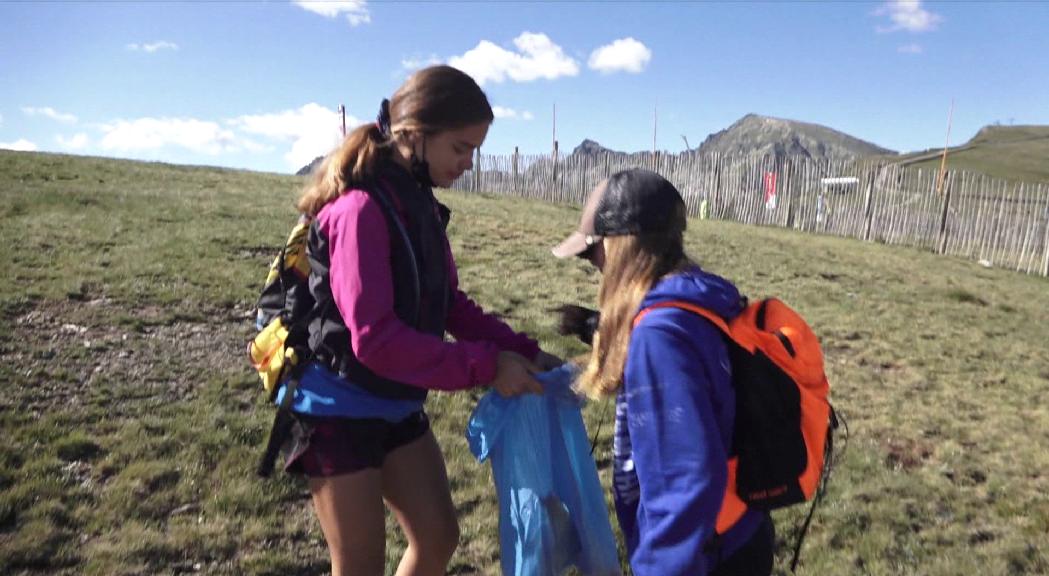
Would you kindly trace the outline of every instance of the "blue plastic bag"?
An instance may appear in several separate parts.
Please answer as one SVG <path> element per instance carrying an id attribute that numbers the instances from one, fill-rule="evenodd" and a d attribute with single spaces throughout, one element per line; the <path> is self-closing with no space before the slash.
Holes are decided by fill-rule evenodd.
<path id="1" fill-rule="evenodd" d="M 472 452 L 480 462 L 490 459 L 499 503 L 499 526 L 503 575 L 519 576 L 555 576 L 574 565 L 585 575 L 603 576 L 620 574 L 617 551 L 600 483 L 581 415 L 581 401 L 570 388 L 574 373 L 569 365 L 536 376 L 546 388 L 543 395 L 528 394 L 508 399 L 491 390 L 483 396 L 471 415 L 466 434 Z"/>

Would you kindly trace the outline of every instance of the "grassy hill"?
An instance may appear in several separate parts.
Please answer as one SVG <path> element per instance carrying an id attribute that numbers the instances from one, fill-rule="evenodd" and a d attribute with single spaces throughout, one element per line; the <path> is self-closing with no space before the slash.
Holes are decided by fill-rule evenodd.
<path id="1" fill-rule="evenodd" d="M 327 552 L 302 482 L 283 475 L 263 482 L 251 473 L 272 417 L 243 353 L 251 328 L 251 309 L 266 266 L 294 220 L 295 177 L 214 169 L 0 151 L 0 239 L 7 248 L 8 281 L 0 284 L 0 431 L 0 574 L 324 574 Z M 1046 280 L 910 249 L 719 222 L 691 221 L 687 247 L 707 268 L 736 280 L 751 295 L 777 294 L 805 314 L 822 338 L 836 406 L 847 418 L 851 435 L 834 472 L 829 492 L 806 539 L 799 574 L 1049 574 L 1049 356 L 1049 293 Z M 598 277 L 582 263 L 552 259 L 547 248 L 575 225 L 578 209 L 523 200 L 440 192 L 454 211 L 450 233 L 464 288 L 486 307 L 567 357 L 585 352 L 579 344 L 556 335 L 547 308 L 564 302 L 593 303 Z M 450 569 L 454 574 L 498 574 L 497 510 L 490 472 L 470 457 L 462 431 L 481 391 L 431 395 L 428 408 L 447 459 L 464 537 Z M 778 513 L 778 573 L 784 573 L 802 509 Z M 606 421 L 595 454 L 607 485 L 611 430 Z M 392 518 L 388 520 L 388 568 L 391 572 L 404 545 Z M 591 431 L 609 403 L 600 401 L 585 408 Z"/>
<path id="2" fill-rule="evenodd" d="M 966 144 L 948 150 L 948 169 L 980 173 L 1012 181 L 1049 182 L 1049 126 L 987 126 L 982 129 Z M 930 150 L 898 157 L 889 161 L 901 161 L 913 167 L 928 170 L 939 170 L 942 150 Z"/>

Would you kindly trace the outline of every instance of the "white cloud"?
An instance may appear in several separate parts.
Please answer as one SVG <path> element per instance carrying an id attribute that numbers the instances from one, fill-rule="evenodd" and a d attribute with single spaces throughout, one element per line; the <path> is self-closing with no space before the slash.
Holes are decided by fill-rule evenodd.
<path id="1" fill-rule="evenodd" d="M 93 149 L 101 153 L 124 154 L 131 156 L 167 157 L 181 150 L 208 156 L 280 153 L 290 168 L 298 169 L 320 155 L 326 154 L 340 142 L 340 119 L 337 112 L 315 103 L 310 103 L 296 109 L 213 120 L 184 117 L 148 117 L 117 119 L 99 124 L 90 124 L 90 129 L 99 131 L 55 135 L 54 140 L 60 149 L 69 150 Z M 0 145 L 3 149 L 36 150 L 36 145 L 25 140 Z M 347 127 L 351 128 L 361 123 L 355 117 L 347 116 Z"/>
<path id="2" fill-rule="evenodd" d="M 23 107 L 22 112 L 28 116 L 42 116 L 64 123 L 76 123 L 78 119 L 75 115 L 59 112 L 49 107 Z"/>
<path id="3" fill-rule="evenodd" d="M 500 106 L 492 106 L 493 113 L 496 118 L 531 120 L 534 118 L 533 114 L 528 111 L 518 111 L 514 109 Z"/>
<path id="4" fill-rule="evenodd" d="M 513 40 L 517 52 L 505 49 L 487 40 L 483 40 L 474 48 L 459 56 L 450 59 L 449 64 L 469 74 L 481 85 L 490 82 L 501 83 L 508 78 L 516 82 L 528 82 L 543 78 L 552 80 L 564 76 L 576 76 L 579 71 L 578 63 L 573 59 L 565 55 L 561 47 L 552 42 L 545 34 L 525 32 Z"/>
<path id="5" fill-rule="evenodd" d="M 431 56 L 425 58 L 419 57 L 413 57 L 402 59 L 401 64 L 402 68 L 406 70 L 415 70 L 441 63 L 441 60 L 434 54 L 429 55 Z"/>
<path id="6" fill-rule="evenodd" d="M 16 141 L 9 143 L 0 142 L 0 149 L 3 149 L 19 151 L 37 151 L 37 146 L 33 143 L 24 139 L 20 139 Z"/>
<path id="7" fill-rule="evenodd" d="M 914 43 L 903 45 L 898 47 L 897 51 L 901 53 L 912 54 L 919 54 L 923 53 L 923 46 L 919 44 Z"/>
<path id="8" fill-rule="evenodd" d="M 100 143 L 102 149 L 114 151 L 129 152 L 157 150 L 171 146 L 180 147 L 194 152 L 215 156 L 223 153 L 261 150 L 256 143 L 240 138 L 232 131 L 221 127 L 218 123 L 190 118 L 151 118 L 147 117 L 130 120 L 120 120 L 99 126 L 104 134 Z"/>
<path id="9" fill-rule="evenodd" d="M 74 150 L 81 150 L 87 147 L 89 143 L 89 137 L 84 133 L 78 133 L 69 138 L 67 138 L 61 135 L 56 136 L 56 141 L 62 148 Z"/>
<path id="10" fill-rule="evenodd" d="M 344 12 L 351 26 L 357 26 L 371 21 L 370 14 L 365 0 L 294 0 L 294 4 L 308 11 L 330 18 L 335 18 Z"/>
<path id="11" fill-rule="evenodd" d="M 309 103 L 297 109 L 268 114 L 241 116 L 226 122 L 242 132 L 284 142 L 291 142 L 291 149 L 283 156 L 291 167 L 297 169 L 312 161 L 315 157 L 326 154 L 339 143 L 341 120 L 337 112 L 315 103 Z M 347 131 L 352 129 L 361 122 L 355 118 L 347 115 Z"/>
<path id="12" fill-rule="evenodd" d="M 163 50 L 168 50 L 177 51 L 179 48 L 177 44 L 161 40 L 156 42 L 145 44 L 140 44 L 132 43 L 126 45 L 126 48 L 131 51 L 143 51 L 149 53 L 154 53 Z"/>
<path id="13" fill-rule="evenodd" d="M 299 108 L 280 112 L 241 116 L 217 121 L 188 118 L 153 118 L 121 119 L 96 126 L 101 132 L 100 138 L 94 141 L 86 134 L 77 134 L 71 137 L 59 136 L 55 139 L 66 149 L 79 149 L 97 143 L 98 149 L 109 152 L 135 153 L 150 152 L 169 152 L 173 149 L 181 149 L 210 156 L 243 153 L 271 153 L 277 150 L 285 151 L 284 158 L 290 168 L 298 169 L 320 155 L 327 154 L 341 139 L 338 113 L 315 103 L 309 103 Z M 347 116 L 347 128 L 359 124 L 357 119 Z"/>
<path id="14" fill-rule="evenodd" d="M 940 15 L 925 10 L 921 5 L 921 0 L 890 0 L 873 12 L 877 16 L 887 16 L 892 25 L 876 27 L 878 32 L 893 32 L 903 30 L 909 32 L 923 32 L 935 30 L 942 19 Z"/>
<path id="15" fill-rule="evenodd" d="M 652 56 L 652 51 L 642 43 L 631 37 L 616 40 L 610 44 L 598 48 L 591 53 L 588 63 L 589 68 L 605 73 L 621 72 L 640 73 L 650 61 Z"/>

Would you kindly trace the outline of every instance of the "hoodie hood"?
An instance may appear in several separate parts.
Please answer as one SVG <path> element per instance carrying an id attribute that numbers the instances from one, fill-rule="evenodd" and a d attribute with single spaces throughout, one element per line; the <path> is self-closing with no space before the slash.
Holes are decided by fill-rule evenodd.
<path id="1" fill-rule="evenodd" d="M 717 275 L 703 271 L 699 266 L 692 266 L 683 271 L 664 278 L 657 282 L 644 298 L 639 310 L 667 301 L 684 301 L 707 309 L 717 314 L 727 321 L 738 315 L 744 307 L 744 301 L 736 287 L 729 281 Z"/>

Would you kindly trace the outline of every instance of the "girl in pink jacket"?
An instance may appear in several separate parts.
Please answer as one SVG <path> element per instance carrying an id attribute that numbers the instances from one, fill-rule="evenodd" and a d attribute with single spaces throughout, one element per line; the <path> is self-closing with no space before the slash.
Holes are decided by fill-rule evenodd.
<path id="1" fill-rule="evenodd" d="M 536 342 L 483 311 L 459 289 L 456 269 L 445 232 L 450 212 L 433 197 L 432 186 L 447 187 L 472 165 L 473 152 L 483 143 L 494 116 L 484 93 L 468 75 L 448 66 L 433 66 L 413 74 L 381 108 L 377 122 L 356 128 L 316 171 L 298 203 L 301 213 L 312 218 L 307 250 L 311 266 L 309 289 L 315 303 L 309 315 L 309 345 L 313 356 L 294 393 L 293 409 L 299 423 L 287 470 L 307 475 L 315 509 L 330 550 L 333 574 L 383 574 L 385 556 L 384 501 L 394 513 L 409 542 L 397 574 L 443 574 L 457 546 L 459 531 L 442 455 L 423 409 L 427 390 L 451 391 L 489 385 L 505 395 L 542 391 L 531 373 L 561 364 L 559 359 L 540 350 Z M 444 341 L 446 331 L 455 337 L 455 342 Z"/>

